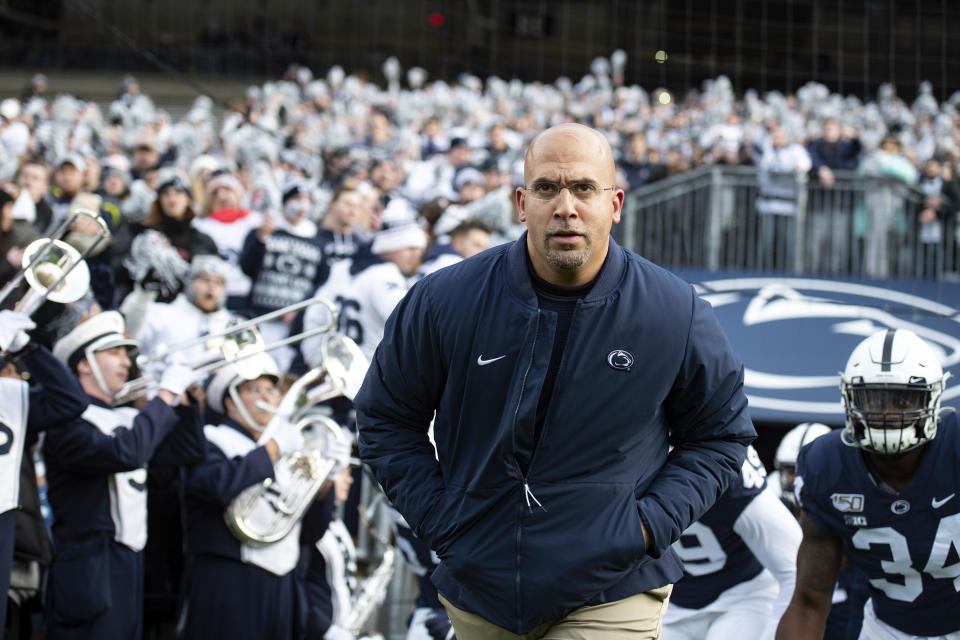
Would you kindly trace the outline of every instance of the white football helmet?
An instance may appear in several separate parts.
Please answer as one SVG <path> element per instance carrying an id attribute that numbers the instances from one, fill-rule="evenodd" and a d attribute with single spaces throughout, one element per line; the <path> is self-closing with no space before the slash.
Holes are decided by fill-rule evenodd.
<path id="1" fill-rule="evenodd" d="M 901 454 L 931 440 L 936 436 L 940 401 L 946 379 L 937 354 L 912 331 L 900 329 L 889 329 L 874 334 L 860 343 L 851 354 L 841 378 L 841 389 L 846 418 L 842 439 L 845 444 L 883 455 Z"/>
<path id="2" fill-rule="evenodd" d="M 824 424 L 807 422 L 799 424 L 786 433 L 778 445 L 775 456 L 775 468 L 777 472 L 782 492 L 780 497 L 790 505 L 795 505 L 794 490 L 795 470 L 799 452 L 802 448 L 817 438 L 830 432 L 831 428 Z"/>

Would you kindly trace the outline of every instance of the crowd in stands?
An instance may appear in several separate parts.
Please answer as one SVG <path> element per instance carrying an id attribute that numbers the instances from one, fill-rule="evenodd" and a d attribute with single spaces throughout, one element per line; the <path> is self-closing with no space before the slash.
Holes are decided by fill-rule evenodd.
<path id="1" fill-rule="evenodd" d="M 51 230 L 74 205 L 106 210 L 115 237 L 98 262 L 111 269 L 116 291 L 102 293 L 105 306 L 115 306 L 133 282 L 122 265 L 134 238 L 148 228 L 158 230 L 188 261 L 193 254 L 217 250 L 235 265 L 228 286 L 234 308 L 249 295 L 250 281 L 238 261 L 248 231 L 284 221 L 284 194 L 293 182 L 299 182 L 300 223 L 343 231 L 353 227 L 362 239 L 385 223 L 414 219 L 440 239 L 467 218 L 483 221 L 493 232 L 493 243 L 516 238 L 523 230 L 515 218 L 513 188 L 522 184 L 522 149 L 532 133 L 561 121 L 583 121 L 606 132 L 617 155 L 619 186 L 629 190 L 706 164 L 751 164 L 767 171 L 807 173 L 825 188 L 832 187 L 836 170 L 858 170 L 865 175 L 885 175 L 919 187 L 927 198 L 918 220 L 927 241 L 940 241 L 960 205 L 956 175 L 960 154 L 960 93 L 939 104 L 926 82 L 911 105 L 898 97 L 893 87 L 884 84 L 871 102 L 830 92 L 824 85 L 809 83 L 793 94 L 747 92 L 737 97 L 728 79 L 721 76 L 682 96 L 624 85 L 604 73 L 587 74 L 576 84 L 562 77 L 550 85 L 462 75 L 458 83 L 428 82 L 423 69 L 409 69 L 404 89 L 397 80 L 384 87 L 335 66 L 322 78 L 294 64 L 281 80 L 249 87 L 241 103 L 222 113 L 210 98 L 200 96 L 179 120 L 156 107 L 133 77 L 126 77 L 116 98 L 106 110 L 77 96 L 58 94 L 39 73 L 19 98 L 6 98 L 0 106 L 0 179 L 7 198 L 0 237 L 4 274 L 19 267 L 19 250 L 30 240 Z M 332 197 L 342 186 L 357 191 L 345 225 Z M 755 204 L 758 208 L 779 206 L 775 198 Z"/>
<path id="2" fill-rule="evenodd" d="M 303 223 L 355 229 L 361 239 L 383 224 L 412 218 L 440 238 L 468 218 L 482 220 L 494 233 L 493 242 L 515 239 L 522 230 L 514 215 L 513 188 L 523 183 L 521 150 L 532 133 L 562 121 L 583 121 L 606 132 L 617 155 L 620 186 L 629 190 L 704 164 L 752 164 L 768 171 L 807 173 L 827 189 L 833 185 L 835 170 L 859 170 L 866 175 L 887 175 L 919 187 L 928 199 L 918 219 L 928 239 L 941 238 L 940 226 L 953 217 L 960 201 L 956 171 L 960 156 L 960 92 L 940 105 L 926 82 L 911 106 L 898 97 L 892 86 L 882 85 L 875 100 L 864 102 L 810 82 L 792 95 L 747 91 L 739 98 L 727 78 L 721 76 L 682 96 L 623 85 L 603 73 L 588 74 L 576 84 L 562 77 L 551 85 L 462 75 L 458 83 L 427 82 L 423 69 L 409 69 L 406 89 L 394 80 L 386 88 L 334 66 L 322 79 L 294 65 L 280 81 L 249 87 L 241 103 L 221 115 L 209 97 L 198 97 L 184 117 L 176 120 L 153 104 L 133 77 L 125 78 L 117 98 L 105 110 L 78 97 L 54 93 L 39 73 L 19 98 L 6 98 L 0 106 L 0 177 L 7 198 L 0 241 L 4 272 L 17 269 L 19 250 L 28 241 L 51 230 L 72 206 L 86 205 L 108 211 L 115 239 L 100 262 L 110 267 L 118 287 L 108 305 L 115 305 L 132 281 L 121 266 L 134 238 L 145 229 L 158 229 L 188 261 L 193 254 L 217 250 L 235 265 L 228 288 L 235 307 L 249 293 L 250 279 L 240 268 L 239 257 L 247 233 L 265 221 L 282 222 L 286 188 L 298 180 Z M 335 221 L 333 194 L 344 186 L 357 191 L 355 219 L 344 225 Z M 776 198 L 756 205 L 777 208 Z"/>

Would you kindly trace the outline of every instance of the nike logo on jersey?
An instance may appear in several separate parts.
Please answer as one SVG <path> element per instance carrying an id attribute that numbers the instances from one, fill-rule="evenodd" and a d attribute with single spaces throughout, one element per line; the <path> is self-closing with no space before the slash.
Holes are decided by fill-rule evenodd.
<path id="1" fill-rule="evenodd" d="M 506 357 L 504 354 L 498 357 L 488 359 L 484 359 L 482 354 L 478 356 L 477 363 L 480 366 L 485 366 L 489 364 L 499 360 Z"/>
<path id="2" fill-rule="evenodd" d="M 128 478 L 128 483 L 131 487 L 138 491 L 145 491 L 147 487 L 146 483 L 140 483 L 132 478 Z"/>
<path id="3" fill-rule="evenodd" d="M 956 494 L 954 493 L 942 499 L 938 500 L 935 498 L 932 499 L 931 504 L 934 509 L 938 509 L 952 499 Z"/>

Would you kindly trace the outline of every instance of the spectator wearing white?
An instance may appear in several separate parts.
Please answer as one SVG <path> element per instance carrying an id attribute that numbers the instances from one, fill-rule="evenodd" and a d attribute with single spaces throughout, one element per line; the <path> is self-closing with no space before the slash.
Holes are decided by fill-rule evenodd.
<path id="1" fill-rule="evenodd" d="M 197 255 L 191 263 L 186 290 L 178 295 L 171 303 L 154 302 L 147 308 L 143 322 L 136 334 L 142 353 L 149 357 L 160 353 L 177 344 L 208 335 L 215 336 L 223 333 L 233 316 L 224 306 L 229 265 L 217 255 Z M 215 348 L 215 344 L 199 344 L 181 352 L 180 356 L 186 361 L 195 362 L 202 359 L 208 348 Z"/>
<path id="2" fill-rule="evenodd" d="M 239 257 L 245 239 L 250 231 L 261 226 L 263 219 L 262 214 L 243 207 L 245 191 L 238 178 L 229 172 L 223 172 L 211 178 L 206 186 L 206 200 L 203 215 L 192 224 L 215 240 L 219 253 L 225 256 L 231 267 L 227 280 L 228 307 L 232 309 L 243 308 L 251 287 L 251 280 L 239 267 Z"/>
<path id="3" fill-rule="evenodd" d="M 2 132 L 0 132 L 0 138 L 5 150 L 14 160 L 18 159 L 28 151 L 28 145 L 31 134 L 28 126 L 20 120 L 21 110 L 20 102 L 14 98 L 8 98 L 0 102 L 0 118 L 2 118 Z M 9 177 L 13 174 L 6 174 L 5 177 Z"/>
<path id="4" fill-rule="evenodd" d="M 794 235 L 788 227 L 793 222 L 796 212 L 798 194 L 812 165 L 808 152 L 802 145 L 791 141 L 786 130 L 782 127 L 777 126 L 764 144 L 762 154 L 758 163 L 758 180 L 759 192 L 756 204 L 757 211 L 761 214 L 761 254 L 764 268 L 781 268 L 792 266 Z"/>

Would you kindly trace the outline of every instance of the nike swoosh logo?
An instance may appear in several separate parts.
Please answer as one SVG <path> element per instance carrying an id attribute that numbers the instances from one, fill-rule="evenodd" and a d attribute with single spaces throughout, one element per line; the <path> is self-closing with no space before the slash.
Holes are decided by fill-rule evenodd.
<path id="1" fill-rule="evenodd" d="M 495 358 L 485 359 L 483 358 L 482 354 L 478 356 L 477 363 L 480 366 L 484 366 L 501 359 L 507 357 L 504 355 Z"/>
<path id="2" fill-rule="evenodd" d="M 131 487 L 138 491 L 145 491 L 147 487 L 146 483 L 142 483 L 138 482 L 132 478 L 128 478 L 128 483 Z"/>
<path id="3" fill-rule="evenodd" d="M 952 499 L 956 494 L 954 493 L 940 500 L 933 498 L 931 502 L 933 509 L 938 509 Z"/>

